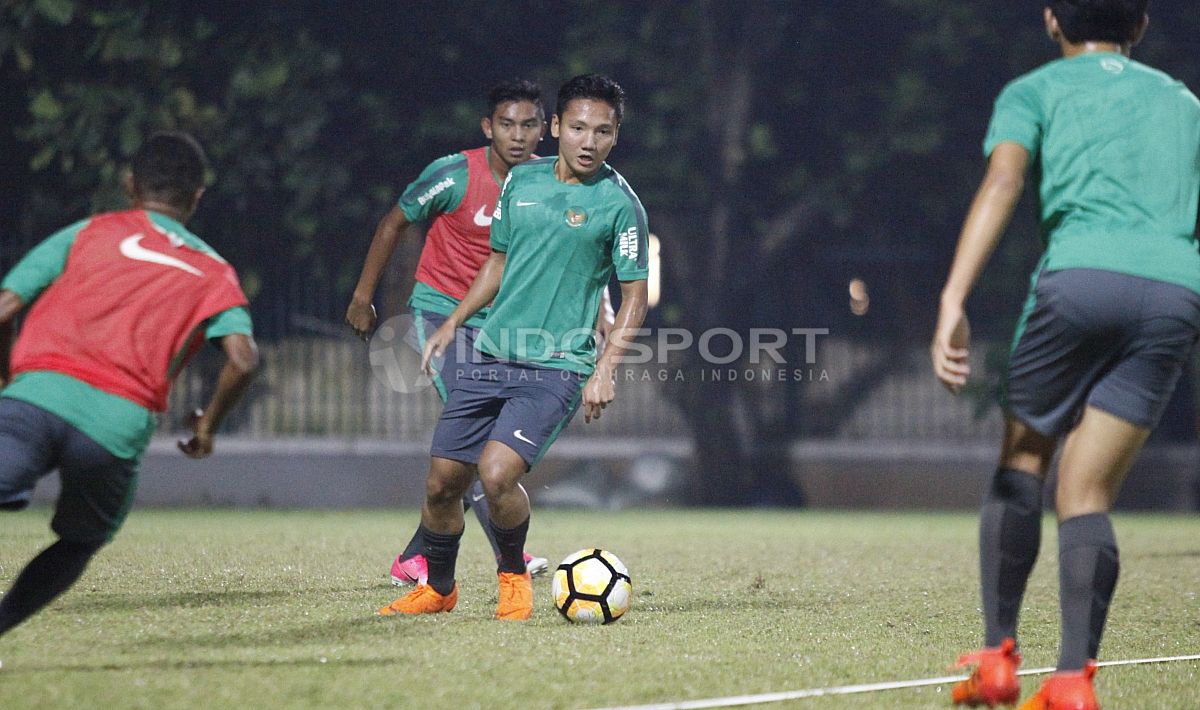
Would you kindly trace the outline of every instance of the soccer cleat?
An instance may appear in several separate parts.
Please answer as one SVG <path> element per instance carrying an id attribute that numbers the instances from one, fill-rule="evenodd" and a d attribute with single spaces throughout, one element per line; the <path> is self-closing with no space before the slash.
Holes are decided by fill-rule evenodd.
<path id="1" fill-rule="evenodd" d="M 389 616 L 399 614 L 425 614 L 451 611 L 456 605 L 458 594 L 457 583 L 448 595 L 442 595 L 427 584 L 421 583 L 412 591 L 388 605 L 379 609 L 376 613 L 381 616 Z"/>
<path id="2" fill-rule="evenodd" d="M 987 648 L 963 655 L 957 660 L 956 667 L 971 665 L 977 666 L 969 677 L 953 686 L 952 693 L 952 702 L 957 705 L 963 704 L 973 707 L 980 705 L 991 707 L 998 705 L 1014 705 L 1019 698 L 1020 684 L 1016 672 L 1021 660 L 1020 656 L 1015 650 L 1015 640 L 1006 637 L 999 646 Z"/>
<path id="3" fill-rule="evenodd" d="M 426 560 L 423 555 L 417 554 L 405 559 L 402 554 L 395 559 L 391 568 L 391 578 L 393 586 L 403 586 L 415 584 L 423 584 L 427 582 L 428 574 L 428 568 Z"/>
<path id="4" fill-rule="evenodd" d="M 498 573 L 499 591 L 499 599 L 496 613 L 494 618 L 500 620 L 515 620 L 520 621 L 527 620 L 531 617 L 533 608 L 533 591 L 531 575 L 528 571 L 522 574 L 503 572 Z"/>
<path id="5" fill-rule="evenodd" d="M 1036 694 L 1024 702 L 1018 710 L 1100 710 L 1091 684 L 1097 668 L 1095 660 L 1089 660 L 1083 670 L 1054 673 L 1046 680 Z"/>
<path id="6" fill-rule="evenodd" d="M 528 553 L 524 553 L 524 560 L 528 571 L 531 576 L 536 577 L 542 575 L 548 570 L 549 564 L 548 559 L 534 556 Z"/>

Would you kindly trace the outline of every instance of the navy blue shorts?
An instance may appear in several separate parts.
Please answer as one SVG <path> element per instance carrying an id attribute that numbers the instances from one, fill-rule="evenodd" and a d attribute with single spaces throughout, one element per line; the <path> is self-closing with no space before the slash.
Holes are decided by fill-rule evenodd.
<path id="1" fill-rule="evenodd" d="M 455 343 L 445 351 L 442 357 L 435 360 L 433 366 L 435 373 L 432 379 L 442 401 L 446 402 L 450 390 L 456 385 L 457 376 L 463 369 L 461 365 L 479 364 L 480 353 L 473 347 L 479 330 L 472 326 L 462 326 L 456 330 Z M 419 352 L 423 352 L 426 341 L 447 320 L 447 316 L 437 313 L 414 308 L 412 311 L 417 338 L 416 346 Z"/>
<path id="2" fill-rule="evenodd" d="M 137 483 L 137 461 L 119 458 L 56 415 L 26 402 L 9 398 L 0 398 L 0 509 L 17 510 L 28 504 L 34 487 L 40 478 L 57 468 L 60 473 L 61 489 L 51 527 L 63 540 L 91 544 L 102 544 L 111 540 L 127 516 Z"/>
<path id="3" fill-rule="evenodd" d="M 1086 406 L 1093 406 L 1140 427 L 1153 429 L 1161 418 L 1200 332 L 1200 295 L 1182 286 L 1109 271 L 1086 269 L 1067 269 L 1039 274 L 1014 338 L 1002 401 L 1007 412 L 1045 436 L 1057 438 L 1075 428 Z"/>
<path id="4" fill-rule="evenodd" d="M 499 441 L 516 451 L 531 468 L 537 463 L 578 409 L 585 380 L 581 374 L 567 371 L 499 360 L 478 352 L 478 364 L 463 364 L 454 376 L 455 382 L 435 430 L 431 452 L 431 456 L 474 464 L 478 462 L 487 440 Z"/>

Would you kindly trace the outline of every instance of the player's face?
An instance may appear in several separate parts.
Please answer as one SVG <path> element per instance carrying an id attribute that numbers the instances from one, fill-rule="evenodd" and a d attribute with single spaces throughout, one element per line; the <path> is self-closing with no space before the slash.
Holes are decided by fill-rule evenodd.
<path id="1" fill-rule="evenodd" d="M 557 115 L 552 118 L 551 131 L 553 136 L 559 140 L 559 160 L 572 177 L 581 180 L 594 175 L 600 168 L 616 142 L 619 126 L 614 107 L 604 100 L 581 98 L 571 100 L 563 110 L 561 118 Z"/>
<path id="2" fill-rule="evenodd" d="M 492 115 L 483 119 L 482 128 L 486 137 L 490 140 L 493 153 L 510 166 L 516 165 L 529 159 L 544 135 L 546 128 L 542 114 L 531 101 L 510 101 L 498 105 Z"/>

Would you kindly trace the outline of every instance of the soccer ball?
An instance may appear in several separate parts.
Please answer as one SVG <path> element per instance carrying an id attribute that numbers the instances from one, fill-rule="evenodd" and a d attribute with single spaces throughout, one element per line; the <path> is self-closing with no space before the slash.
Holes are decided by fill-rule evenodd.
<path id="1" fill-rule="evenodd" d="M 568 621 L 584 623 L 611 623 L 627 612 L 631 604 L 632 588 L 627 568 L 613 553 L 599 549 L 583 549 L 568 556 L 559 564 L 552 578 L 552 589 L 555 606 Z"/>

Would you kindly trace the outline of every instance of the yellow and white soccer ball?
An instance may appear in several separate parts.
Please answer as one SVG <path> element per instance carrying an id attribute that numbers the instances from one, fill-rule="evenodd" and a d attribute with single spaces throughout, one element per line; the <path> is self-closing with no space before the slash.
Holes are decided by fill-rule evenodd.
<path id="1" fill-rule="evenodd" d="M 555 571 L 552 580 L 552 589 L 555 606 L 564 617 L 573 622 L 586 623 L 612 623 L 628 611 L 632 600 L 632 589 L 631 580 L 625 565 L 613 553 L 600 549 L 590 548 L 578 551 L 565 558 Z"/>

